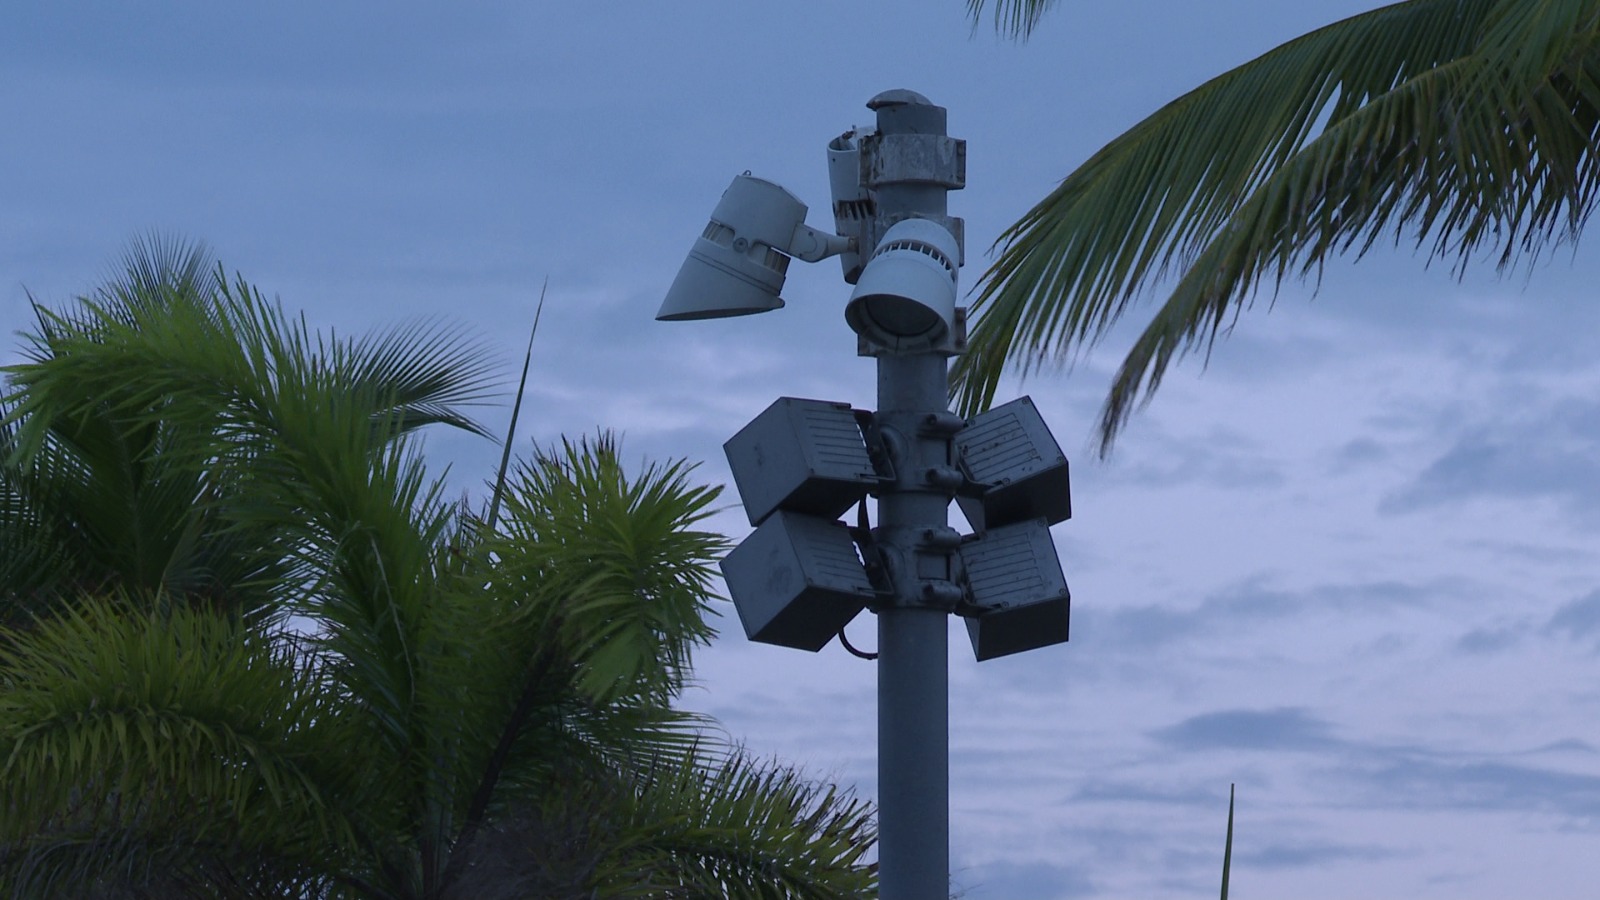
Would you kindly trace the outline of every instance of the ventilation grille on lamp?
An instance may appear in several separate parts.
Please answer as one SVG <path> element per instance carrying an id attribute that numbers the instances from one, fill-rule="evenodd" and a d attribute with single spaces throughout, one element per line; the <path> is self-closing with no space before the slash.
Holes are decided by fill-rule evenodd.
<path id="1" fill-rule="evenodd" d="M 929 257 L 941 264 L 953 282 L 957 278 L 956 269 L 949 258 L 936 246 L 922 241 L 907 239 L 898 239 L 893 241 L 882 244 L 873 254 L 874 259 L 886 253 L 897 250 L 909 250 L 920 253 Z"/>

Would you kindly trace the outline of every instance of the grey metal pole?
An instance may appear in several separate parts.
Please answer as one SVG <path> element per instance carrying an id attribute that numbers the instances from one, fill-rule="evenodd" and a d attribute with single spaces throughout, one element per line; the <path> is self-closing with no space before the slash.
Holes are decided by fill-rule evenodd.
<path id="1" fill-rule="evenodd" d="M 883 354 L 878 357 L 878 424 L 902 438 L 894 453 L 899 478 L 895 488 L 880 495 L 875 539 L 887 558 L 901 561 L 902 572 L 895 579 L 895 597 L 878 610 L 879 827 L 880 896 L 885 900 L 942 900 L 949 897 L 948 608 L 925 593 L 927 584 L 948 579 L 947 554 L 929 548 L 929 534 L 947 531 L 949 494 L 918 476 L 932 467 L 950 465 L 950 436 L 928 427 L 929 415 L 948 411 L 947 358 L 939 352 L 908 355 Z M 879 146 L 893 162 L 874 166 L 878 235 L 892 222 L 910 215 L 944 218 L 949 181 L 935 171 L 919 171 L 918 140 L 894 142 L 897 135 L 946 136 L 946 112 L 917 93 L 900 90 L 877 95 L 868 105 L 877 113 Z"/>
<path id="2" fill-rule="evenodd" d="M 905 595 L 919 588 L 915 579 L 898 579 L 895 605 L 879 609 L 878 733 L 879 751 L 880 896 L 885 900 L 940 900 L 949 896 L 948 611 L 922 604 L 922 597 Z M 927 354 L 910 357 L 882 357 L 879 362 L 879 421 L 908 437 L 917 434 L 916 423 L 932 411 L 943 410 L 947 403 L 946 362 L 942 356 Z M 917 540 L 924 529 L 947 527 L 947 496 L 905 489 L 880 496 L 877 540 L 894 558 L 918 559 Z M 944 442 L 918 438 L 906 449 L 911 465 L 942 462 Z"/>

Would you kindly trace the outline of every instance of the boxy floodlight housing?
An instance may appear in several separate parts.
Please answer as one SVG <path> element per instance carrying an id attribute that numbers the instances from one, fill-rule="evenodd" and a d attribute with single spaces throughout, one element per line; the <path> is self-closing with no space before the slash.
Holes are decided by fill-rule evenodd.
<path id="1" fill-rule="evenodd" d="M 807 207 L 786 189 L 772 182 L 745 174 L 735 177 L 712 213 L 710 222 L 692 247 L 657 314 L 657 320 L 691 320 L 759 313 L 783 307 L 781 293 L 790 256 L 814 262 L 850 248 L 850 239 L 813 230 L 804 224 Z"/>
<path id="2" fill-rule="evenodd" d="M 958 550 L 967 582 L 968 604 L 957 611 L 965 616 L 971 642 L 978 662 L 1068 641 L 1069 630 L 1070 596 L 1049 529 L 1044 519 L 1034 519 L 969 537 Z"/>
<path id="3" fill-rule="evenodd" d="M 781 397 L 723 445 L 735 483 L 751 524 L 758 525 L 779 508 L 833 519 L 837 518 L 883 480 L 877 473 L 868 452 L 856 412 L 846 403 Z"/>
<path id="4" fill-rule="evenodd" d="M 850 327 L 866 339 L 896 353 L 923 352 L 937 348 L 955 329 L 955 303 L 960 246 L 954 235 L 939 224 L 927 219 L 911 218 L 896 223 L 886 231 L 864 267 L 845 312 Z"/>
<path id="5" fill-rule="evenodd" d="M 750 640 L 816 652 L 822 648 L 876 596 L 848 530 L 842 523 L 794 512 L 777 511 L 722 560 L 721 568 L 731 597 Z"/>
<path id="6" fill-rule="evenodd" d="M 1051 526 L 1071 517 L 1070 485 L 1068 462 L 1030 398 L 1021 397 L 976 416 L 953 438 L 961 467 L 972 484 L 956 500 L 974 530 L 979 532 L 1034 518 L 1043 518 Z"/>

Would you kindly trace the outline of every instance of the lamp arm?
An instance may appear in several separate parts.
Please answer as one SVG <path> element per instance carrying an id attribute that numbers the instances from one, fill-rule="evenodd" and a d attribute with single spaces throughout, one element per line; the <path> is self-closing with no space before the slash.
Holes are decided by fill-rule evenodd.
<path id="1" fill-rule="evenodd" d="M 802 221 L 796 226 L 788 248 L 781 248 L 790 255 L 807 262 L 815 262 L 850 251 L 855 248 L 856 238 L 827 233 L 811 228 Z"/>

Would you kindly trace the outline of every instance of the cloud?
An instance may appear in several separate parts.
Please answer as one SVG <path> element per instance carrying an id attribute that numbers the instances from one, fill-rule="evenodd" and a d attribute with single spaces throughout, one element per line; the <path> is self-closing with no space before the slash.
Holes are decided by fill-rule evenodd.
<path id="1" fill-rule="evenodd" d="M 1574 738 L 1568 738 L 1548 743 L 1524 752 L 1528 754 L 1549 753 L 1572 753 L 1590 755 L 1600 752 L 1592 743 Z"/>
<path id="2" fill-rule="evenodd" d="M 1335 614 L 1344 617 L 1363 615 L 1386 617 L 1398 611 L 1427 607 L 1437 596 L 1460 590 L 1457 585 L 1442 582 L 1417 584 L 1391 580 L 1362 581 L 1321 585 L 1299 591 L 1273 588 L 1265 578 L 1252 578 L 1209 596 L 1197 606 L 1187 608 L 1156 604 L 1103 609 L 1092 607 L 1074 611 L 1074 640 L 1100 648 L 1141 651 L 1221 633 L 1238 636 L 1241 630 L 1294 618 Z"/>
<path id="3" fill-rule="evenodd" d="M 1379 512 L 1392 515 L 1448 506 L 1475 499 L 1546 498 L 1556 501 L 1570 516 L 1589 527 L 1600 527 L 1600 456 L 1594 452 L 1600 440 L 1600 402 L 1569 399 L 1537 405 L 1527 412 L 1497 408 L 1498 419 L 1491 425 L 1478 425 L 1454 438 L 1450 446 L 1432 460 L 1407 484 L 1389 493 L 1379 504 Z"/>
<path id="4" fill-rule="evenodd" d="M 1454 648 L 1463 653 L 1475 655 L 1487 655 L 1506 650 L 1521 639 L 1526 629 L 1518 625 L 1498 628 L 1475 628 L 1461 635 L 1454 643 Z"/>
<path id="5" fill-rule="evenodd" d="M 1152 733 L 1155 739 L 1173 749 L 1183 751 L 1230 750 L 1294 751 L 1323 751 L 1343 748 L 1343 742 L 1331 736 L 1328 723 L 1310 716 L 1303 708 L 1280 708 L 1271 710 L 1229 710 L 1198 715 Z"/>
<path id="6" fill-rule="evenodd" d="M 1586 640 L 1600 636 L 1600 590 L 1596 590 L 1564 605 L 1553 614 L 1546 624 L 1545 629 L 1546 633 L 1560 633 L 1574 640 Z M 1600 641 L 1595 645 L 1600 649 Z"/>
<path id="7" fill-rule="evenodd" d="M 1408 854 L 1383 846 L 1328 843 L 1295 843 L 1279 842 L 1266 844 L 1257 849 L 1235 851 L 1235 864 L 1242 868 L 1263 869 L 1284 869 L 1314 867 L 1332 863 L 1352 861 L 1365 862 L 1387 860 Z"/>
<path id="8" fill-rule="evenodd" d="M 982 896 L 997 898 L 1029 898 L 1033 900 L 1068 900 L 1072 898 L 1091 897 L 1100 893 L 1096 886 L 1080 868 L 1042 862 L 998 862 L 956 874 L 956 897 L 964 896 L 968 890 L 981 891 Z"/>
<path id="9" fill-rule="evenodd" d="M 1393 452 L 1382 443 L 1372 438 L 1362 437 L 1350 441 L 1341 446 L 1334 454 L 1334 472 L 1345 472 L 1351 469 L 1385 461 Z"/>
<path id="10" fill-rule="evenodd" d="M 1500 538 L 1471 540 L 1463 543 L 1464 548 L 1477 554 L 1496 554 L 1512 558 L 1518 561 L 1543 565 L 1574 564 L 1586 567 L 1591 554 L 1574 547 L 1566 547 Z"/>
<path id="11" fill-rule="evenodd" d="M 1335 733 L 1333 724 L 1298 706 L 1269 709 L 1226 709 L 1194 716 L 1149 733 L 1157 742 L 1179 753 L 1258 751 L 1316 755 L 1322 758 L 1293 776 L 1299 783 L 1320 782 L 1362 809 L 1376 807 L 1438 811 L 1484 810 L 1546 813 L 1566 818 L 1585 830 L 1600 827 L 1600 773 L 1582 770 L 1593 767 L 1594 748 L 1579 739 L 1566 739 L 1524 751 L 1499 755 L 1459 753 L 1418 746 L 1349 739 Z M 1259 852 L 1273 851 L 1265 863 L 1283 866 L 1310 865 L 1337 859 L 1373 859 L 1369 847 L 1312 843 L 1268 845 Z M 1568 767 L 1531 765 L 1507 760 L 1560 752 Z M 1137 786 L 1102 787 L 1108 798 L 1139 799 Z M 1157 789 L 1145 793 L 1160 802 L 1184 802 L 1183 794 L 1163 798 Z"/>
<path id="12" fill-rule="evenodd" d="M 1261 441 L 1238 430 L 1218 425 L 1211 427 L 1201 434 L 1179 433 L 1154 427 L 1138 441 L 1124 440 L 1126 449 L 1115 458 L 1113 463 L 1097 474 L 1108 485 L 1135 487 L 1143 491 L 1200 485 L 1228 491 L 1244 491 L 1279 488 L 1286 482 L 1282 465 L 1273 459 Z"/>
<path id="13" fill-rule="evenodd" d="M 1418 809 L 1476 809 L 1550 812 L 1592 822 L 1600 818 L 1600 775 L 1471 759 L 1453 760 L 1430 754 L 1413 752 L 1369 768 L 1349 770 L 1346 774 L 1362 784 L 1372 803 Z"/>
<path id="14" fill-rule="evenodd" d="M 1211 808 L 1219 802 L 1217 792 L 1200 789 L 1172 789 L 1148 782 L 1118 782 L 1101 779 L 1087 782 L 1072 795 L 1069 802 L 1106 802 L 1115 803 L 1130 802 Z"/>

